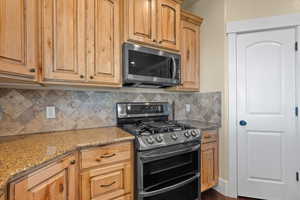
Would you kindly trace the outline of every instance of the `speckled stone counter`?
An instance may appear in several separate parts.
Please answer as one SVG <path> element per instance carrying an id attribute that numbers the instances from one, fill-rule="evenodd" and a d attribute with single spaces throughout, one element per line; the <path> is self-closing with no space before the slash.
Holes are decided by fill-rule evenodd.
<path id="1" fill-rule="evenodd" d="M 207 130 L 211 130 L 220 128 L 221 126 L 220 124 L 205 122 L 203 122 L 195 120 L 180 120 L 182 121 L 178 121 L 182 123 L 188 124 L 196 128 L 198 128 L 204 131 Z"/>
<path id="2" fill-rule="evenodd" d="M 108 128 L 103 128 L 80 130 L 56 132 L 50 133 L 36 134 L 24 136 L 4 137 L 0 138 L 0 199 L 1 197 L 1 193 L 4 193 L 7 185 L 8 181 L 37 167 L 44 163 L 48 162 L 81 148 L 104 145 L 129 140 L 133 140 L 134 136 L 116 127 L 106 127 Z"/>

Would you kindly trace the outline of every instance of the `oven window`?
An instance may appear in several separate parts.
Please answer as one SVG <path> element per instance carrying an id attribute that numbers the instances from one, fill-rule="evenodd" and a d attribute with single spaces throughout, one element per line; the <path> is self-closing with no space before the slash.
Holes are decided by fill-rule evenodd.
<path id="1" fill-rule="evenodd" d="M 168 79 L 172 77 L 172 73 L 171 64 L 172 60 L 168 57 L 145 53 L 132 50 L 129 50 L 129 74 L 145 76 L 164 78 L 168 78 Z"/>
<path id="2" fill-rule="evenodd" d="M 144 164 L 144 178 L 143 182 L 144 186 L 144 191 L 148 192 L 174 185 L 190 178 L 197 174 L 199 167 L 199 155 L 198 151 L 188 153 L 179 155 L 168 158 L 158 160 L 147 163 Z"/>
<path id="3" fill-rule="evenodd" d="M 198 199 L 199 189 L 200 188 L 199 183 L 199 179 L 195 179 L 194 181 L 188 184 L 174 190 L 169 191 L 162 194 L 144 198 L 144 200 L 193 200 Z"/>

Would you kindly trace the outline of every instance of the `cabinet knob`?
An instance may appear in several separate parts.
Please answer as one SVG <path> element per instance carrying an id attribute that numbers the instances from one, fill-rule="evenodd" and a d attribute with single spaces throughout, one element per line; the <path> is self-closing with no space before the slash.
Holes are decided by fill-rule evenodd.
<path id="1" fill-rule="evenodd" d="M 154 40 L 153 38 L 153 42 L 156 42 L 155 38 Z"/>
<path id="2" fill-rule="evenodd" d="M 92 76 L 90 76 L 90 79 L 94 79 L 94 77 Z"/>
<path id="3" fill-rule="evenodd" d="M 62 182 L 59 186 L 59 192 L 62 193 L 64 192 L 64 184 Z"/>
<path id="4" fill-rule="evenodd" d="M 80 75 L 80 78 L 83 79 L 84 77 L 84 75 Z"/>
<path id="5" fill-rule="evenodd" d="M 73 160 L 69 163 L 72 165 L 76 164 L 76 160 Z"/>
<path id="6" fill-rule="evenodd" d="M 162 41 L 159 41 L 159 44 L 162 44 Z"/>
<path id="7" fill-rule="evenodd" d="M 32 73 L 36 72 L 37 71 L 33 68 L 32 68 L 28 71 Z"/>

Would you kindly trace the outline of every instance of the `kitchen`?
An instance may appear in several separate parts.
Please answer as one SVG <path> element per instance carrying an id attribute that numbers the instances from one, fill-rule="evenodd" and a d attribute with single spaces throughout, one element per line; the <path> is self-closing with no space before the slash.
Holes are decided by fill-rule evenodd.
<path id="1" fill-rule="evenodd" d="M 2 0 L 0 7 L 0 200 L 45 200 L 98 200 L 148 200 L 235 199 L 239 196 L 273 200 L 277 199 L 290 200 L 299 198 L 296 178 L 298 160 L 294 160 L 293 168 L 281 163 L 290 161 L 286 155 L 296 146 L 297 136 L 282 140 L 282 152 L 278 150 L 280 133 L 294 132 L 281 127 L 263 130 L 264 134 L 270 132 L 267 139 L 253 131 L 260 132 L 250 119 L 236 116 L 240 98 L 235 92 L 244 89 L 232 84 L 245 79 L 234 80 L 234 62 L 241 51 L 230 42 L 241 41 L 239 48 L 248 47 L 240 35 L 246 35 L 246 24 L 253 25 L 252 32 L 276 28 L 268 26 L 269 21 L 283 22 L 275 29 L 298 27 L 298 15 L 288 16 L 300 11 L 300 6 L 293 1 L 248 1 L 244 4 L 237 0 L 103 0 L 65 1 L 50 0 L 34 1 Z M 295 104 L 291 99 L 297 92 L 270 91 L 269 83 L 260 88 L 253 83 L 262 98 L 260 110 L 271 115 L 278 104 L 264 103 L 272 97 L 278 98 L 278 93 L 287 95 L 290 99 L 285 98 L 277 102 L 284 106 L 289 102 L 294 108 Z M 295 54 L 294 39 L 281 39 L 292 37 L 293 30 L 277 33 L 269 33 L 268 37 L 285 44 L 284 49 L 290 54 L 284 54 L 283 61 L 292 60 L 291 53 Z M 288 123 L 289 128 L 298 122 L 296 117 L 281 112 L 286 120 L 271 118 L 279 124 Z M 245 167 L 239 168 L 245 161 L 245 156 L 250 156 L 254 170 L 246 171 Z M 235 135 L 245 132 L 251 135 L 250 145 L 246 144 L 244 138 Z M 278 74 L 270 70 L 269 80 L 278 80 Z M 294 79 L 290 77 L 283 80 L 285 86 L 291 86 Z M 288 19 L 286 23 L 279 17 L 271 20 L 263 18 L 279 15 Z M 268 144 L 272 151 L 256 153 Z M 250 55 L 269 55 L 259 49 Z M 242 176 L 250 172 L 254 174 L 251 180 Z M 283 154 L 279 161 L 272 152 Z M 245 154 L 247 148 L 251 148 L 255 154 Z M 252 78 L 258 82 L 261 77 L 256 74 Z M 257 26 L 265 19 L 266 27 Z M 280 60 L 274 59 L 270 66 L 277 66 L 275 62 Z M 258 183 L 260 188 L 252 185 L 251 181 Z M 259 58 L 252 66 L 260 65 Z M 259 33 L 254 39 L 264 38 Z M 258 22 L 246 20 L 256 18 Z M 245 65 L 238 63 L 242 70 Z M 291 147 L 285 151 L 286 145 Z M 290 62 L 289 66 L 296 65 Z M 283 74 L 289 75 L 292 71 Z"/>

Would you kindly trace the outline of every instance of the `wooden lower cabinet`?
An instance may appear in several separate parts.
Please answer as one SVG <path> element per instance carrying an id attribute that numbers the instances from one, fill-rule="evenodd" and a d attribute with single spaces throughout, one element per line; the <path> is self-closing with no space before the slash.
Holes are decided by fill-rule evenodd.
<path id="1" fill-rule="evenodd" d="M 78 195 L 77 194 L 78 189 L 77 186 L 77 170 L 76 159 L 75 155 L 67 157 L 64 159 L 54 163 L 35 172 L 29 175 L 24 179 L 15 182 L 10 185 L 10 200 L 77 200 Z"/>
<path id="2" fill-rule="evenodd" d="M 83 200 L 87 200 L 91 199 L 96 200 L 107 200 L 115 198 L 124 195 L 131 193 L 132 181 L 129 177 L 133 176 L 131 171 L 132 167 L 129 162 L 125 162 L 107 166 L 102 168 L 93 169 L 86 172 L 82 173 L 81 178 L 81 189 L 82 187 L 81 198 Z"/>
<path id="3" fill-rule="evenodd" d="M 207 131 L 203 133 L 202 143 L 201 150 L 201 192 L 205 191 L 217 185 L 218 184 L 219 174 L 219 161 L 218 150 L 219 152 L 218 143 L 218 135 L 217 131 L 213 130 L 215 131 Z"/>
<path id="4" fill-rule="evenodd" d="M 121 143 L 83 150 L 80 152 L 81 164 L 80 180 L 81 182 L 81 193 L 80 191 L 81 200 L 132 200 L 133 188 L 133 145 L 130 141 Z"/>

